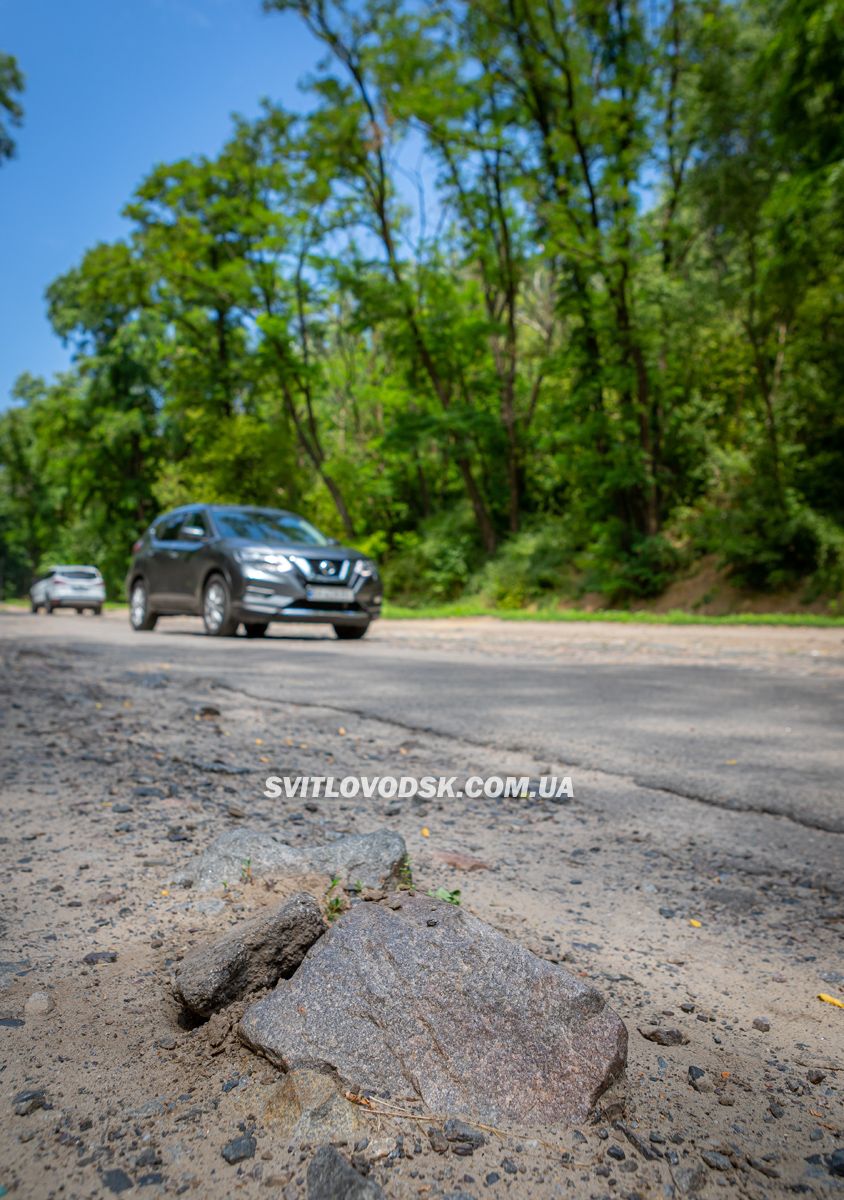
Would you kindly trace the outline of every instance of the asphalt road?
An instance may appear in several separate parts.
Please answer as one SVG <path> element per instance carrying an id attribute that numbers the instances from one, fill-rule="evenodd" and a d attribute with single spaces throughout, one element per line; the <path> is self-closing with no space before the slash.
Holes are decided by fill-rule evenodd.
<path id="1" fill-rule="evenodd" d="M 262 702 L 283 701 L 381 718 L 405 728 L 546 759 L 549 763 L 626 779 L 648 790 L 677 795 L 710 807 L 773 815 L 811 830 L 844 833 L 842 788 L 844 708 L 844 630 L 749 627 L 699 627 L 511 622 L 489 620 L 380 622 L 364 642 L 339 642 L 321 628 L 276 626 L 264 641 L 206 638 L 198 621 L 170 618 L 151 633 L 132 633 L 125 613 L 113 612 L 99 618 L 60 612 L 49 618 L 9 609 L 0 616 L 0 637 L 28 644 L 53 643 L 102 660 L 102 671 L 166 669 L 215 679 Z"/>

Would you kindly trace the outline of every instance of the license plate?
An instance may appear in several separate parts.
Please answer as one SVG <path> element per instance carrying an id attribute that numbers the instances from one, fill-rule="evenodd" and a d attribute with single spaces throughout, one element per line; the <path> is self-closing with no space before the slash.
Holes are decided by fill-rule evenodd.
<path id="1" fill-rule="evenodd" d="M 309 586 L 307 590 L 307 598 L 312 601 L 323 602 L 349 603 L 355 599 L 355 594 L 352 588 L 336 586 L 327 587 Z"/>

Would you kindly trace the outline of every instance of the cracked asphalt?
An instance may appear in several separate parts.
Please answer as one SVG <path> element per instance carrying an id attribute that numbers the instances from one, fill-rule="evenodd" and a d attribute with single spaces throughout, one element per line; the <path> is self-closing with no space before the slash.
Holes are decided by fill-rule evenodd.
<path id="1" fill-rule="evenodd" d="M 453 737 L 463 742 L 549 757 L 578 767 L 630 778 L 645 786 L 724 808 L 781 815 L 805 827 L 843 833 L 842 771 L 844 763 L 844 629 L 524 623 L 480 619 L 444 621 L 381 621 L 363 643 L 340 643 L 321 627 L 274 626 L 265 641 L 205 638 L 197 620 L 163 619 L 154 633 L 133 634 L 124 613 L 111 613 L 97 621 L 60 613 L 45 619 L 17 612 L 0 621 L 0 637 L 58 644 L 110 664 L 144 664 L 151 656 L 171 660 L 176 671 L 208 673 L 262 701 L 332 706 L 340 712 L 383 718 L 410 730 Z"/>

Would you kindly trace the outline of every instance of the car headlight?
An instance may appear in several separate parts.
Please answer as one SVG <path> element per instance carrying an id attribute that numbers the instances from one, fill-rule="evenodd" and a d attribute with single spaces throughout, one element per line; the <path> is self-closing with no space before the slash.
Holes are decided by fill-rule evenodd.
<path id="1" fill-rule="evenodd" d="M 358 575 L 363 578 L 367 578 L 377 574 L 377 569 L 375 563 L 367 559 L 360 559 L 356 561 L 355 570 Z"/>
<path id="2" fill-rule="evenodd" d="M 272 571 L 281 573 L 291 571 L 293 566 L 288 557 L 281 553 L 255 548 L 246 548 L 235 551 L 234 557 L 241 563 L 260 566 Z"/>

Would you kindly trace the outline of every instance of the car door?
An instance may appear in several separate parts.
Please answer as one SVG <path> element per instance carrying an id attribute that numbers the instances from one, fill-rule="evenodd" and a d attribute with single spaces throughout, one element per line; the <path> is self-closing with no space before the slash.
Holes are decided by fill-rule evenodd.
<path id="1" fill-rule="evenodd" d="M 155 610 L 163 612 L 171 611 L 175 603 L 173 591 L 173 565 L 179 547 L 178 536 L 185 514 L 183 509 L 160 518 L 152 528 L 150 552 L 145 565 L 145 570 L 151 605 Z"/>
<path id="2" fill-rule="evenodd" d="M 184 515 L 168 567 L 170 573 L 172 604 L 179 612 L 199 612 L 200 598 L 199 594 L 206 560 L 205 550 L 211 534 L 210 525 L 203 510 L 189 510 Z"/>

